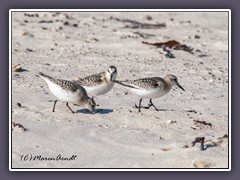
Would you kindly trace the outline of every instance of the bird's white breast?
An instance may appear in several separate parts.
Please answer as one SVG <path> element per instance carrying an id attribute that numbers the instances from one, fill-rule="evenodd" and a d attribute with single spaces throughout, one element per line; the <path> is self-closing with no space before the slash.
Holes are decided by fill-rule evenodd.
<path id="1" fill-rule="evenodd" d="M 74 92 L 74 93 L 70 91 L 68 91 L 64 89 L 58 85 L 52 82 L 46 78 L 43 77 L 43 78 L 47 83 L 52 94 L 56 97 L 57 97 L 57 99 L 63 102 L 67 102 L 75 104 L 79 101 L 79 96 L 78 91 Z"/>
<path id="2" fill-rule="evenodd" d="M 139 96 L 143 98 L 148 98 L 152 99 L 153 98 L 157 98 L 165 95 L 169 92 L 170 88 L 169 91 L 167 88 L 166 90 L 161 88 L 144 89 L 131 88 L 128 88 L 130 91 Z"/>
<path id="3" fill-rule="evenodd" d="M 115 83 L 110 82 L 112 83 L 106 84 L 107 83 L 102 83 L 98 85 L 94 86 L 83 86 L 86 90 L 88 94 L 88 95 L 93 96 L 98 96 L 104 94 L 105 94 L 112 89 L 112 88 L 114 84 Z"/>

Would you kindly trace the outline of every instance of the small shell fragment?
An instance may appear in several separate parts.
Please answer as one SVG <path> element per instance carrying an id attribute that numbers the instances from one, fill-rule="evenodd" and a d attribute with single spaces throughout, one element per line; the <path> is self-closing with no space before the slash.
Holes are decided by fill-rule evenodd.
<path id="1" fill-rule="evenodd" d="M 18 64 L 14 66 L 13 69 L 14 72 L 22 72 L 24 70 L 21 68 L 21 64 Z"/>
<path id="2" fill-rule="evenodd" d="M 167 120 L 166 123 L 168 124 L 172 124 L 177 122 L 172 120 L 171 120 Z"/>
<path id="3" fill-rule="evenodd" d="M 198 161 L 194 161 L 193 165 L 195 166 L 193 167 L 200 168 L 206 168 L 210 167 L 210 163 L 203 161 L 196 160 Z"/>
<path id="4" fill-rule="evenodd" d="M 22 33 L 22 36 L 27 36 L 34 37 L 34 35 L 26 31 Z"/>
<path id="5" fill-rule="evenodd" d="M 26 128 L 22 125 L 21 124 L 12 122 L 12 131 L 22 132 L 26 131 Z"/>
<path id="6" fill-rule="evenodd" d="M 167 152 L 165 151 L 170 151 L 174 148 L 161 148 L 161 150 Z"/>

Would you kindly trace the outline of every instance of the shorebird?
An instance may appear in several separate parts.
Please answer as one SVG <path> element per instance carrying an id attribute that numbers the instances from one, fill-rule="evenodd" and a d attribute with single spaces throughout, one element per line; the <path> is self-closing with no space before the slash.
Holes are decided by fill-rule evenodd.
<path id="1" fill-rule="evenodd" d="M 82 106 L 87 105 L 88 109 L 93 113 L 95 109 L 96 104 L 94 100 L 88 96 L 88 95 L 85 89 L 81 86 L 71 81 L 59 79 L 57 79 L 39 72 L 40 77 L 41 77 L 45 80 L 48 85 L 51 92 L 51 93 L 58 99 L 54 101 L 53 109 L 52 112 L 55 112 L 55 107 L 58 100 L 67 104 L 65 105 L 70 109 L 72 113 L 75 113 L 76 112 L 72 110 L 68 104 L 69 103 L 71 103 L 78 106 Z"/>
<path id="2" fill-rule="evenodd" d="M 85 88 L 87 92 L 90 96 L 94 97 L 105 94 L 110 91 L 113 87 L 114 83 L 113 80 L 115 80 L 117 75 L 117 68 L 114 66 L 110 66 L 107 70 L 106 72 L 102 72 L 97 74 L 95 74 L 82 78 L 78 78 L 78 80 L 74 81 L 76 83 L 80 85 Z"/>
<path id="3" fill-rule="evenodd" d="M 178 80 L 176 76 L 168 74 L 164 78 L 158 77 L 152 77 L 144 78 L 133 80 L 119 81 L 115 80 L 113 81 L 121 85 L 122 85 L 128 89 L 135 94 L 141 97 L 139 101 L 139 105 L 138 107 L 135 103 L 135 107 L 138 108 L 138 111 L 141 112 L 141 103 L 143 98 L 147 98 L 150 99 L 150 103 L 149 106 L 143 108 L 149 109 L 152 105 L 155 109 L 155 110 L 160 111 L 156 107 L 152 102 L 152 99 L 155 98 L 161 97 L 167 94 L 171 89 L 173 85 L 177 85 L 178 87 L 184 91 L 185 91 L 183 87 L 178 83 Z"/>

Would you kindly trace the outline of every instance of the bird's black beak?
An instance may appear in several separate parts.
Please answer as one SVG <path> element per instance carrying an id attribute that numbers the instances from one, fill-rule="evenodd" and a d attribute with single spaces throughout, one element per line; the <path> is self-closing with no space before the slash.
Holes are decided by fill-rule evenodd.
<path id="1" fill-rule="evenodd" d="M 178 83 L 177 82 L 177 86 L 184 91 L 186 90 Z"/>
<path id="2" fill-rule="evenodd" d="M 110 77 L 110 81 L 112 82 L 113 76 L 113 72 Z"/>

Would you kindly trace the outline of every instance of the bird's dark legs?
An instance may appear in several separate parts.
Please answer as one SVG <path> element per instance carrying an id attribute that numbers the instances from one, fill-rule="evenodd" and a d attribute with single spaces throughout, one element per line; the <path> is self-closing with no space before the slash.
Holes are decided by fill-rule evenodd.
<path id="1" fill-rule="evenodd" d="M 52 112 L 55 112 L 55 107 L 58 100 L 56 100 L 55 99 L 53 108 Z M 70 109 L 72 113 L 76 113 L 69 107 L 68 103 L 66 103 L 66 106 Z"/>
<path id="2" fill-rule="evenodd" d="M 92 100 L 94 100 L 94 96 L 92 96 Z M 99 104 L 96 104 L 96 106 L 99 106 Z"/>
<path id="3" fill-rule="evenodd" d="M 52 112 L 55 112 L 55 106 L 58 100 L 56 100 L 55 99 L 53 108 Z"/>
<path id="4" fill-rule="evenodd" d="M 150 101 L 148 102 L 150 102 L 149 106 L 145 107 L 142 108 L 149 109 L 152 105 L 154 107 L 156 111 L 159 111 L 159 109 L 157 109 L 155 105 L 152 103 L 152 99 L 150 99 Z M 140 108 L 142 107 L 140 107 L 142 99 L 140 99 L 139 105 L 138 107 L 135 103 L 135 107 L 139 109 L 139 113 L 140 112 Z"/>
<path id="5" fill-rule="evenodd" d="M 138 108 L 138 112 L 141 112 L 140 108 L 141 110 L 141 107 L 142 97 L 139 101 L 139 105 L 138 107 L 135 103 L 135 107 Z"/>
<path id="6" fill-rule="evenodd" d="M 152 99 L 150 99 L 150 103 L 147 109 L 149 109 L 152 105 L 155 109 L 155 110 L 159 111 L 159 109 L 157 109 L 155 105 L 152 103 Z"/>
<path id="7" fill-rule="evenodd" d="M 70 107 L 67 102 L 66 105 L 69 109 L 70 109 L 73 114 L 75 113 Z"/>

